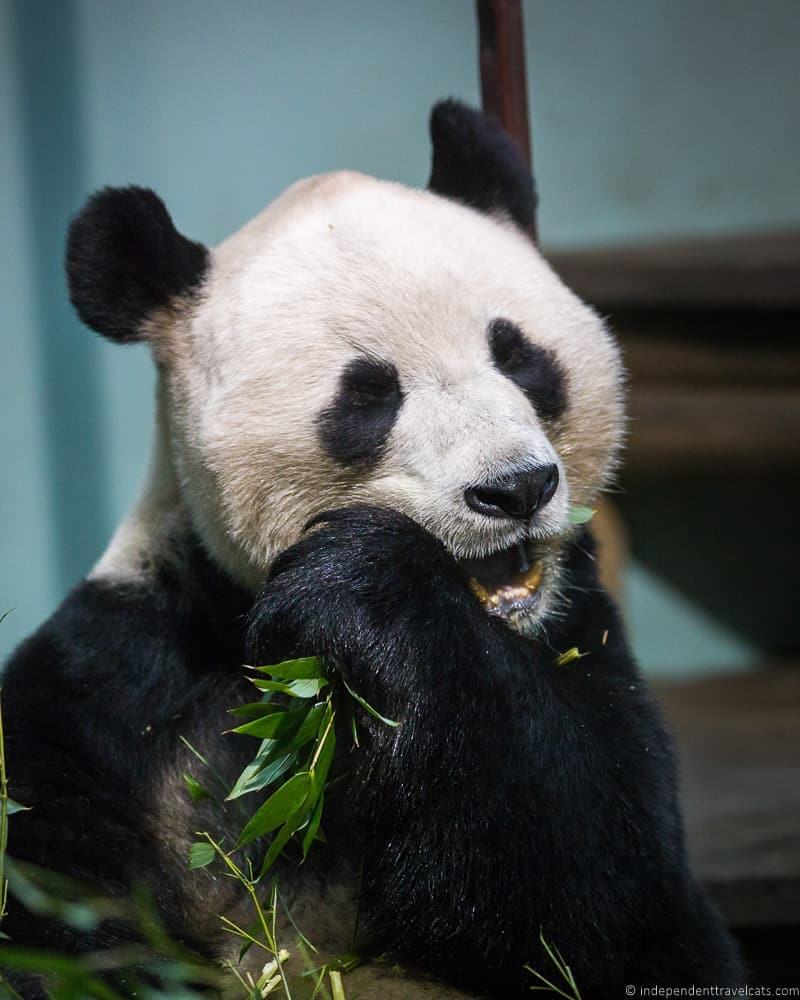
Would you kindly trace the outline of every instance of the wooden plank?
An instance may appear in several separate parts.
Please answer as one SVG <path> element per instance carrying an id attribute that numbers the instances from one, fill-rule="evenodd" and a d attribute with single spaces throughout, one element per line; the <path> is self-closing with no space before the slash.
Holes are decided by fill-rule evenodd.
<path id="1" fill-rule="evenodd" d="M 731 321 L 729 340 L 716 336 L 716 324 L 704 324 L 700 317 L 693 322 L 688 319 L 672 328 L 662 323 L 650 323 L 642 317 L 632 321 L 626 317 L 612 325 L 623 348 L 626 366 L 635 385 L 642 390 L 646 383 L 676 381 L 685 386 L 693 383 L 699 392 L 712 385 L 733 387 L 751 385 L 800 387 L 800 344 L 778 335 L 775 329 L 766 330 L 763 312 L 753 324 Z M 793 331 L 798 330 L 798 318 L 794 316 Z"/>
<path id="2" fill-rule="evenodd" d="M 674 241 L 592 250 L 551 252 L 548 258 L 567 283 L 588 301 L 604 310 L 620 307 L 668 307 L 689 306 L 709 308 L 744 307 L 767 309 L 800 307 L 800 229 L 785 231 L 750 233 L 715 238 Z"/>
<path id="3" fill-rule="evenodd" d="M 634 383 L 629 399 L 630 433 L 624 459 L 626 468 L 638 471 L 663 471 L 671 462 L 685 469 L 731 468 L 731 463 L 747 462 L 749 467 L 767 467 L 773 463 L 795 464 L 800 457 L 800 394 L 794 386 L 703 387 L 650 383 L 642 386 Z"/>
<path id="4" fill-rule="evenodd" d="M 736 927 L 771 926 L 800 923 L 800 670 L 787 667 L 658 687 L 667 718 L 677 735 L 683 771 L 683 799 L 690 849 L 695 867 L 718 901 L 730 923 Z"/>

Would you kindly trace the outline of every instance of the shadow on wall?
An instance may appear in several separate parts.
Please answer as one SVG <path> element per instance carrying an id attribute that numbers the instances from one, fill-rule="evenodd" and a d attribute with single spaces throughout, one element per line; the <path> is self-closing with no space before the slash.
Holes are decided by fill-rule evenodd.
<path id="1" fill-rule="evenodd" d="M 84 195 L 83 138 L 75 17 L 77 4 L 71 0 L 42 5 L 22 0 L 11 0 L 12 49 L 18 61 L 17 73 L 20 83 L 22 152 L 30 211 L 30 266 L 34 285 L 36 354 L 43 394 L 46 433 L 48 497 L 56 549 L 54 562 L 60 589 L 65 592 L 86 570 L 86 553 L 100 551 L 111 527 L 107 488 L 103 473 L 105 461 L 97 351 L 93 342 L 74 315 L 69 304 L 62 267 L 64 236 L 69 219 Z M 61 151 L 57 170 L 51 161 L 55 151 Z"/>

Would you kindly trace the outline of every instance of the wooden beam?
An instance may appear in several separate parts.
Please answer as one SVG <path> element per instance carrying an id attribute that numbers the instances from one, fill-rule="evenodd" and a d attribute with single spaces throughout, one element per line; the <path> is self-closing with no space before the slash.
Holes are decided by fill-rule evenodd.
<path id="1" fill-rule="evenodd" d="M 800 230 L 789 229 L 775 232 L 753 232 L 588 250 L 552 252 L 547 255 L 554 268 L 577 293 L 601 309 L 675 307 L 787 309 L 800 307 Z"/>
<path id="2" fill-rule="evenodd" d="M 796 723 L 800 712 L 800 671 L 793 663 L 781 669 L 765 669 L 744 674 L 660 686 L 658 691 L 671 727 L 676 733 L 682 761 L 683 795 L 689 844 L 696 869 L 716 898 L 729 922 L 735 927 L 794 925 L 800 923 L 800 796 L 800 729 Z"/>
<path id="3" fill-rule="evenodd" d="M 630 436 L 624 462 L 626 472 L 667 474 L 671 470 L 700 470 L 704 473 L 743 466 L 750 472 L 758 468 L 775 473 L 779 464 L 783 470 L 796 468 L 800 455 L 800 408 L 796 387 L 770 385 L 737 387 L 664 385 L 653 383 L 638 387 L 635 381 L 629 400 Z"/>

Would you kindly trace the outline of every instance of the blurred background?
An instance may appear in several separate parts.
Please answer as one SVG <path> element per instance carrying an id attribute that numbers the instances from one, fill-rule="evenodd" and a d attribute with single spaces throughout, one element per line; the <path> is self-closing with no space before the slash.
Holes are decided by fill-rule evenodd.
<path id="1" fill-rule="evenodd" d="M 774 668 L 798 658 L 796 528 L 800 410 L 800 152 L 797 0 L 528 0 L 523 4 L 534 163 L 541 198 L 539 239 L 556 266 L 618 329 L 631 367 L 631 443 L 610 519 L 624 605 L 637 655 L 651 677 L 672 683 L 664 697 L 687 746 L 714 750 L 689 793 L 724 806 L 697 821 L 707 836 L 709 879 L 728 885 L 731 866 L 760 891 L 733 920 L 761 929 L 800 920 L 799 802 L 800 764 L 796 738 L 799 672 Z M 449 95 L 480 104 L 475 9 L 469 0 L 300 0 L 294 3 L 193 0 L 0 0 L 0 300 L 0 448 L 4 457 L 0 509 L 0 611 L 11 610 L 0 630 L 2 656 L 43 619 L 97 557 L 136 493 L 149 450 L 153 377 L 146 349 L 114 347 L 81 327 L 70 311 L 62 271 L 62 247 L 68 219 L 98 185 L 134 183 L 151 186 L 164 198 L 181 232 L 211 245 L 237 228 L 298 177 L 343 166 L 422 186 L 430 168 L 426 118 L 433 101 Z M 752 854 L 758 841 L 758 865 L 741 874 L 741 851 Z M 741 849 L 735 857 L 720 852 L 721 832 Z M 742 745 L 760 748 L 743 762 L 736 755 Z M 766 804 L 781 801 L 778 818 Z"/>

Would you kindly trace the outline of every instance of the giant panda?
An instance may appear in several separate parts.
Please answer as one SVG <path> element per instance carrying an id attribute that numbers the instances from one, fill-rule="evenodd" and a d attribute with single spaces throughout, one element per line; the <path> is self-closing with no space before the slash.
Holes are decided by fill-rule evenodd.
<path id="1" fill-rule="evenodd" d="M 142 494 L 90 574 L 10 660 L 3 684 L 11 794 L 30 809 L 12 819 L 10 853 L 120 896 L 141 883 L 154 894 L 169 933 L 209 956 L 223 959 L 231 947 L 218 918 L 241 907 L 237 885 L 210 870 L 187 873 L 186 853 L 197 829 L 237 829 L 235 816 L 189 800 L 181 776 L 195 765 L 182 735 L 232 781 L 253 749 L 240 737 L 225 736 L 231 707 L 250 699 L 242 665 L 310 654 L 326 656 L 369 703 L 401 723 L 393 729 L 365 716 L 359 748 L 340 740 L 342 780 L 326 811 L 326 838 L 300 867 L 290 851 L 279 861 L 278 882 L 294 920 L 325 955 L 350 950 L 355 926 L 365 954 L 391 956 L 347 976 L 348 994 L 363 997 L 516 997 L 538 984 L 523 966 L 551 973 L 540 935 L 565 957 L 584 999 L 622 997 L 624 986 L 733 986 L 744 979 L 738 951 L 687 863 L 672 742 L 629 650 L 620 616 L 598 579 L 591 534 L 570 522 L 571 506 L 592 504 L 613 473 L 623 435 L 623 373 L 619 351 L 601 319 L 561 283 L 527 235 L 536 203 L 531 177 L 515 145 L 495 120 L 452 100 L 431 112 L 433 165 L 426 191 L 347 172 L 303 179 L 213 251 L 182 236 L 154 192 L 134 187 L 101 190 L 91 198 L 70 227 L 65 259 L 71 299 L 84 323 L 114 342 L 149 344 L 158 374 L 152 466 Z M 82 952 L 115 946 L 133 932 L 111 921 L 84 935 L 13 904 L 5 928 L 15 942 Z M 558 655 L 575 646 L 584 655 L 567 663 Z"/>

